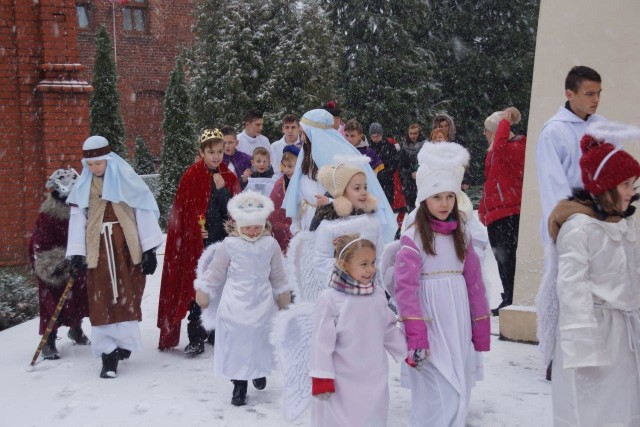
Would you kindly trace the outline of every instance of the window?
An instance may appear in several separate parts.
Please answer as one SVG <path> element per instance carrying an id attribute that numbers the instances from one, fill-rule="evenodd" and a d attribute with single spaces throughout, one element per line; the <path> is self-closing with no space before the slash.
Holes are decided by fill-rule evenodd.
<path id="1" fill-rule="evenodd" d="M 123 10 L 123 24 L 124 30 L 128 31 L 145 32 L 147 28 L 147 0 L 129 0 Z"/>
<path id="2" fill-rule="evenodd" d="M 89 26 L 89 8 L 88 4 L 76 4 L 76 10 L 78 22 L 78 29 L 87 29 Z"/>

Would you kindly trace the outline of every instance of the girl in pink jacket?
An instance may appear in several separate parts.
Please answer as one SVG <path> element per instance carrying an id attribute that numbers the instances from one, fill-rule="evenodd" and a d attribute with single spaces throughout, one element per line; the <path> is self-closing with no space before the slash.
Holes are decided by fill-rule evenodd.
<path id="1" fill-rule="evenodd" d="M 437 144 L 425 144 L 418 155 L 419 167 L 417 174 L 417 209 L 413 221 L 401 237 L 394 270 L 395 292 L 400 318 L 404 325 L 408 346 L 408 375 L 412 396 L 410 426 L 464 426 L 472 386 L 482 373 L 477 368 L 477 351 L 488 351 L 490 346 L 490 314 L 478 258 L 469 242 L 469 237 L 457 206 L 457 195 L 460 191 L 465 166 L 469 158 L 468 152 L 458 144 L 445 142 Z"/>

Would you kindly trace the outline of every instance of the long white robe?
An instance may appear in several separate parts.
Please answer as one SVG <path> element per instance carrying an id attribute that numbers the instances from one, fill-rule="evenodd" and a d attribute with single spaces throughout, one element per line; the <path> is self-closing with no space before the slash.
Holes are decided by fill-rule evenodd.
<path id="1" fill-rule="evenodd" d="M 270 236 L 265 236 L 254 242 L 249 242 L 239 237 L 227 237 L 216 250 L 211 263 L 201 278 L 196 281 L 196 288 L 211 294 L 222 291 L 216 318 L 216 343 L 214 347 L 214 375 L 237 380 L 250 380 L 268 376 L 273 368 L 273 347 L 269 341 L 270 322 L 277 309 L 275 298 L 279 295 L 290 290 L 281 252 L 277 241 Z"/>
<path id="2" fill-rule="evenodd" d="M 581 170 L 579 164 L 579 160 L 582 154 L 579 142 L 585 132 L 588 125 L 597 121 L 606 120 L 601 116 L 593 114 L 586 120 L 582 120 L 562 105 L 553 117 L 548 120 L 544 125 L 536 145 L 536 164 L 540 196 L 542 207 L 542 216 L 540 228 L 541 237 L 545 246 L 550 240 L 547 224 L 550 213 L 559 201 L 571 195 L 572 188 L 582 187 Z"/>
<path id="3" fill-rule="evenodd" d="M 320 182 L 312 180 L 307 175 L 302 175 L 299 181 L 300 185 L 298 189 L 298 200 L 300 201 L 300 205 L 298 209 L 298 214 L 296 218 L 292 218 L 292 223 L 290 227 L 292 234 L 295 234 L 301 231 L 308 231 L 316 211 L 317 202 L 316 195 L 324 195 L 327 191 Z"/>
<path id="4" fill-rule="evenodd" d="M 636 220 L 631 217 L 616 223 L 608 223 L 576 213 L 562 227 L 557 239 L 558 261 L 557 291 L 559 302 L 558 332 L 553 362 L 552 387 L 554 422 L 555 427 L 579 426 L 583 427 L 600 426 L 632 427 L 640 425 L 640 283 Z"/>
<path id="5" fill-rule="evenodd" d="M 396 325 L 396 318 L 388 307 L 384 292 L 379 286 L 372 295 L 349 295 L 331 288 L 327 289 L 320 294 L 314 316 L 314 331 L 311 350 L 310 373 L 312 377 L 334 379 L 336 392 L 324 401 L 314 399 L 312 406 L 312 425 L 317 426 L 344 427 L 386 426 L 389 401 L 387 350 L 397 362 L 406 357 L 406 343 L 404 335 Z"/>
<path id="6" fill-rule="evenodd" d="M 482 367 L 478 359 L 471 340 L 471 318 L 466 283 L 462 274 L 464 264 L 457 257 L 452 235 L 435 234 L 435 246 L 438 256 L 431 256 L 421 250 L 422 266 L 419 295 L 423 315 L 427 320 L 430 354 L 426 363 L 418 369 L 404 369 L 408 376 L 412 394 L 412 402 L 410 426 L 441 426 L 460 427 L 464 426 L 470 398 L 471 389 L 482 376 Z M 405 233 L 421 248 L 421 240 L 415 226 Z"/>

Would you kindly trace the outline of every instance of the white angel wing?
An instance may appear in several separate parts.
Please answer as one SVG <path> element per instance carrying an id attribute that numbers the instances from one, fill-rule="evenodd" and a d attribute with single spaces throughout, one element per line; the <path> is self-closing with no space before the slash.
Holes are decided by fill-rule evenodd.
<path id="1" fill-rule="evenodd" d="M 287 255 L 287 262 L 292 279 L 290 283 L 295 283 L 294 287 L 299 291 L 299 295 L 302 300 L 316 302 L 320 292 L 327 288 L 326 282 L 319 278 L 323 276 L 317 274 L 315 266 L 314 255 L 314 232 L 305 231 L 299 233 L 291 240 Z"/>
<path id="2" fill-rule="evenodd" d="M 382 284 L 391 297 L 391 298 L 395 300 L 394 290 L 395 292 L 394 269 L 396 256 L 400 249 L 401 245 L 399 239 L 385 245 L 385 247 L 382 256 L 380 269 Z"/>
<path id="3" fill-rule="evenodd" d="M 303 413 L 311 401 L 311 378 L 309 374 L 309 368 L 311 341 L 313 330 L 313 315 L 316 304 L 310 301 L 290 305 L 289 309 L 278 312 L 274 317 L 271 335 L 271 341 L 274 346 L 276 359 L 283 377 L 283 416 L 291 422 Z"/>
<path id="4" fill-rule="evenodd" d="M 216 321 L 217 313 L 222 293 L 223 285 L 219 290 L 209 297 L 211 297 L 209 305 L 204 309 L 202 311 L 201 320 L 204 328 L 209 331 L 214 330 L 216 326 Z M 196 270 L 196 279 L 200 279 L 212 262 L 216 249 L 223 243 L 221 241 L 207 247 L 199 258 Z"/>

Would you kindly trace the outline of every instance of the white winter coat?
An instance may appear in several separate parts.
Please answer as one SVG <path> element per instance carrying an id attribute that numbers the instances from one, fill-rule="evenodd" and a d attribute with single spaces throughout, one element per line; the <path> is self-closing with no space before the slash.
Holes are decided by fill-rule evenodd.
<path id="1" fill-rule="evenodd" d="M 222 292 L 216 318 L 216 343 L 214 347 L 214 373 L 218 376 L 238 380 L 249 380 L 264 377 L 270 374 L 273 367 L 273 348 L 269 341 L 269 327 L 272 316 L 277 312 L 276 296 L 290 290 L 279 245 L 272 236 L 264 236 L 252 243 L 239 237 L 227 237 L 216 250 L 211 263 L 201 278 L 196 280 L 194 288 L 207 292 L 213 300 L 216 292 Z"/>
<path id="2" fill-rule="evenodd" d="M 315 240 L 315 251 L 314 260 L 316 270 L 320 283 L 325 283 L 328 285 L 333 269 L 335 262 L 335 250 L 333 244 L 333 240 L 338 237 L 343 235 L 357 233 L 362 237 L 372 241 L 376 247 L 376 264 L 378 271 L 381 264 L 381 259 L 384 248 L 384 244 L 381 227 L 378 218 L 375 213 L 371 213 L 360 215 L 354 215 L 342 218 L 331 220 L 323 220 L 315 231 L 314 242 Z"/>
<path id="3" fill-rule="evenodd" d="M 557 290 L 559 301 L 559 323 L 553 365 L 552 382 L 554 421 L 555 427 L 572 426 L 640 426 L 640 284 L 636 221 L 632 216 L 617 223 L 604 222 L 581 214 L 574 214 L 561 228 L 557 241 L 559 262 L 558 267 Z"/>
<path id="4" fill-rule="evenodd" d="M 605 120 L 601 115 L 591 115 L 585 122 L 562 105 L 554 116 L 545 123 L 537 142 L 536 151 L 536 160 L 539 191 L 542 207 L 542 217 L 540 231 L 542 240 L 545 245 L 550 241 L 547 224 L 550 213 L 559 201 L 570 196 L 573 188 L 583 188 L 579 160 L 582 155 L 579 142 L 584 134 L 588 125 L 596 121 Z"/>

